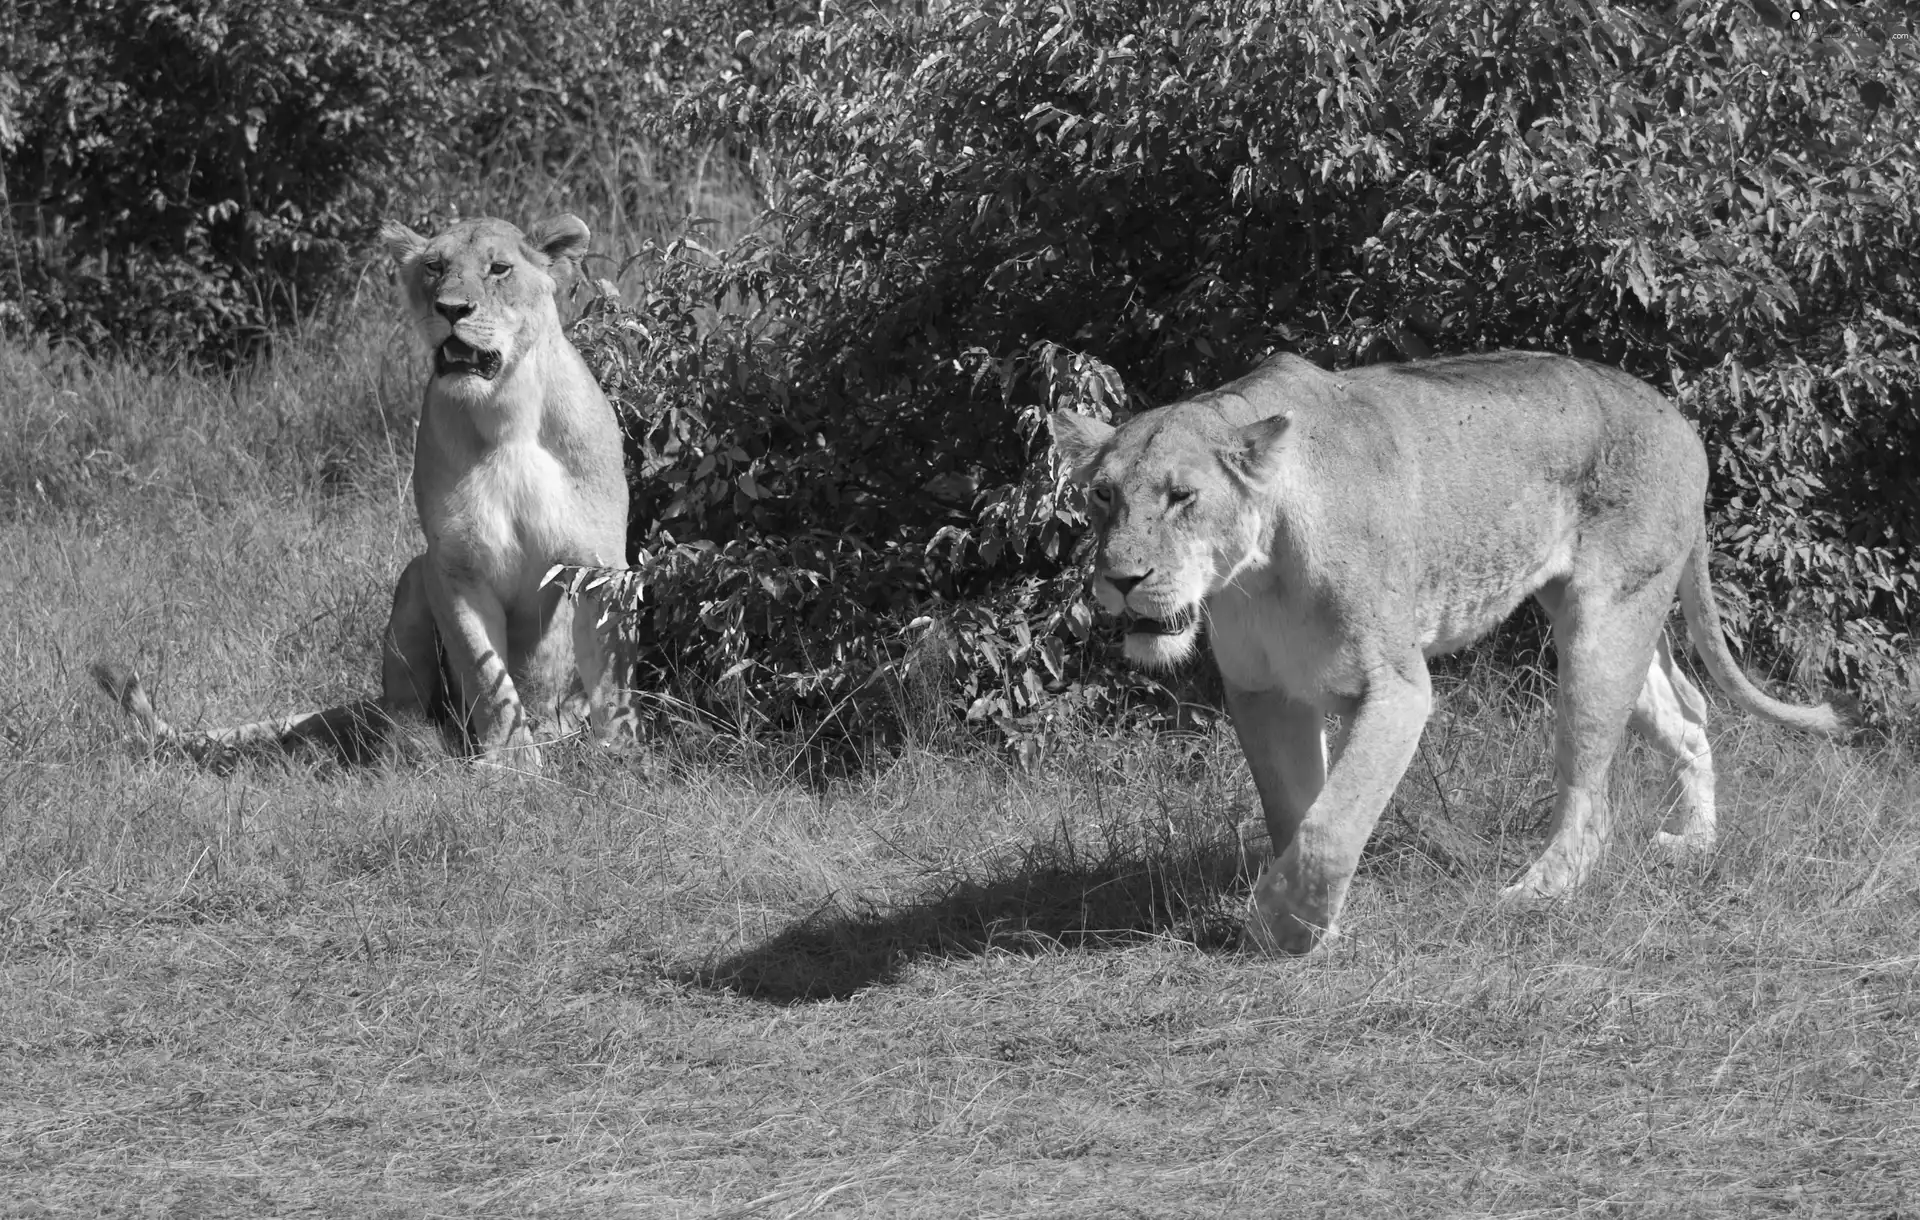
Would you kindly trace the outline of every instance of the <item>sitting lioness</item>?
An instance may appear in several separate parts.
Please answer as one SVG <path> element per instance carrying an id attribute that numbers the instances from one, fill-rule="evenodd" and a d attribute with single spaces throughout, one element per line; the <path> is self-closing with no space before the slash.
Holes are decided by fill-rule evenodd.
<path id="1" fill-rule="evenodd" d="M 1092 581 L 1102 607 L 1127 616 L 1126 653 L 1146 666 L 1169 666 L 1191 652 L 1204 616 L 1234 725 L 1260 797 L 1273 852 L 1255 882 L 1247 931 L 1256 946 L 1298 955 L 1332 935 L 1363 846 L 1414 753 L 1432 702 L 1426 659 L 1463 647 L 1490 631 L 1531 594 L 1549 614 L 1559 660 L 1557 795 L 1547 847 L 1507 896 L 1558 896 L 1583 882 L 1609 837 L 1606 771 L 1625 722 L 1676 764 L 1683 788 L 1678 830 L 1661 841 L 1679 850 L 1707 848 L 1716 833 L 1705 699 L 1673 661 L 1662 628 L 1677 587 L 1694 645 L 1718 684 L 1745 709 L 1783 724 L 1832 734 L 1843 727 L 1833 708 L 1786 705 L 1758 691 L 1729 655 L 1710 585 L 1703 505 L 1708 469 L 1702 443 L 1677 410 L 1652 388 L 1622 372 L 1562 356 L 1504 352 L 1329 373 L 1298 357 L 1280 356 L 1225 388 L 1142 414 L 1117 429 L 1073 413 L 1055 412 L 1050 429 L 1069 477 L 1086 486 L 1098 545 Z M 1342 719 L 1329 770 L 1323 714 Z"/>
<path id="2" fill-rule="evenodd" d="M 381 696 L 348 706 L 194 734 L 179 733 L 156 715 L 136 679 L 121 666 L 95 666 L 95 678 L 128 710 L 149 740 L 172 743 L 201 758 L 251 746 L 288 747 L 311 741 L 362 758 L 403 712 L 463 725 L 481 759 L 537 768 L 536 731 L 553 727 L 577 669 L 596 739 L 631 728 L 625 670 L 596 626 L 602 608 L 588 592 L 577 609 L 542 581 L 556 563 L 624 568 L 628 498 L 620 430 L 610 404 L 581 357 L 564 336 L 556 305 L 554 269 L 576 263 L 590 241 L 587 227 L 573 215 L 560 215 L 524 232 L 499 219 L 461 220 L 429 241 L 398 222 L 384 225 L 381 236 L 398 269 L 412 320 L 433 356 L 416 437 L 413 484 L 427 550 L 408 564 L 397 584 L 383 652 Z"/>

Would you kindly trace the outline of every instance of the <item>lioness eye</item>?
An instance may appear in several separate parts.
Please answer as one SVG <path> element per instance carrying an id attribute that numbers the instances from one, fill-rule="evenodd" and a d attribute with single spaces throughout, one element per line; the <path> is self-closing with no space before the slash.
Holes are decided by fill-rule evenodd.
<path id="1" fill-rule="evenodd" d="M 424 268 L 430 276 L 437 277 L 444 273 L 446 266 L 444 260 L 435 258 L 424 263 Z"/>
<path id="2" fill-rule="evenodd" d="M 489 270 L 491 275 L 498 277 L 506 276 L 512 269 L 511 264 L 504 262 L 495 262 L 490 265 Z"/>
<path id="3" fill-rule="evenodd" d="M 1168 492 L 1168 501 L 1169 507 L 1179 507 L 1193 501 L 1196 493 L 1191 489 L 1177 488 Z"/>
<path id="4" fill-rule="evenodd" d="M 1111 488 L 1104 484 L 1099 484 L 1089 488 L 1087 494 L 1093 503 L 1103 508 L 1107 507 L 1111 500 Z"/>

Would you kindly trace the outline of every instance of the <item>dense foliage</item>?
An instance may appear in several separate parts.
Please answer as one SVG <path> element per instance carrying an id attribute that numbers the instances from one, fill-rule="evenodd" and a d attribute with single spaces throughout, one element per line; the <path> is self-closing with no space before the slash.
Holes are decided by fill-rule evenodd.
<path id="1" fill-rule="evenodd" d="M 1053 483 L 1040 421 L 1051 407 L 1124 413 L 1233 376 L 1278 349 L 1334 365 L 1509 346 L 1567 351 L 1623 365 L 1675 396 L 1704 432 L 1716 465 L 1711 513 L 1731 620 L 1754 660 L 1872 687 L 1911 655 L 1920 535 L 1920 300 L 1916 296 L 1920 44 L 1907 6 L 1719 0 L 1650 4 L 1568 0 L 1001 0 L 890 5 L 484 0 L 454 10 L 218 0 L 22 0 L 0 66 L 0 139 L 11 218 L 0 290 L 37 327 L 169 350 L 230 351 L 338 284 L 375 220 L 428 165 L 519 158 L 563 168 L 583 155 L 575 132 L 626 132 L 749 158 L 772 208 L 760 233 L 722 248 L 700 229 L 646 254 L 639 289 L 594 300 L 577 333 L 631 423 L 638 567 L 626 590 L 658 687 L 752 719 L 833 715 L 858 723 L 928 671 L 964 689 L 963 707 L 1030 742 L 1066 693 L 1109 709 L 1139 689 L 1087 660 L 1110 655 L 1077 588 L 1077 502 Z"/>
<path id="2" fill-rule="evenodd" d="M 298 0 L 18 0 L 0 37 L 0 167 L 8 222 L 0 230 L 0 309 L 15 321 L 68 340 L 150 356 L 231 359 L 349 284 L 384 213 L 436 211 L 444 202 L 429 189 L 436 172 L 481 177 L 501 162 L 559 163 L 574 155 L 582 133 L 636 125 L 681 86 L 734 63 L 728 35 L 741 7 L 677 1 L 556 5 L 545 0 L 484 0 L 452 7 L 379 2 L 349 7 Z M 772 10 L 756 3 L 745 10 L 762 19 Z"/>
<path id="3" fill-rule="evenodd" d="M 7 65 L 15 90 L 12 138 L 4 149 L 21 307 L 37 327 L 91 342 L 185 352 L 242 347 L 299 309 L 299 295 L 336 284 L 386 177 L 413 164 L 425 134 L 441 116 L 434 65 L 407 45 L 424 32 L 406 10 L 347 15 L 309 5 L 24 0 L 16 9 Z"/>
<path id="4" fill-rule="evenodd" d="M 1700 425 L 1716 462 L 1711 518 L 1734 624 L 1757 654 L 1801 661 L 1801 675 L 1866 681 L 1892 674 L 1917 607 L 1919 347 L 1915 17 L 1894 5 L 1812 6 L 1796 15 L 1753 0 L 1699 0 L 1671 5 L 1404 0 L 1002 1 L 843 17 L 741 38 L 747 60 L 781 70 L 727 73 L 684 99 L 670 127 L 753 147 L 774 200 L 767 233 L 719 252 L 687 242 L 665 251 L 648 300 L 603 308 L 584 332 L 639 428 L 641 542 L 656 579 L 700 577 L 656 601 L 651 629 L 668 654 L 712 656 L 730 674 L 816 672 L 847 639 L 877 640 L 875 623 L 932 593 L 1004 598 L 983 635 L 1004 680 L 983 710 L 1014 723 L 1038 705 L 1025 695 L 1074 677 L 1039 640 L 1083 637 L 1060 544 L 1075 515 L 1039 472 L 1038 409 L 1063 398 L 1096 408 L 1157 403 L 1235 375 L 1274 350 L 1296 350 L 1336 367 L 1411 354 L 1514 347 L 1568 351 L 1623 365 L 1668 390 Z M 808 593 L 801 543 L 835 552 L 832 603 Z M 981 485 L 970 513 L 929 491 Z"/>

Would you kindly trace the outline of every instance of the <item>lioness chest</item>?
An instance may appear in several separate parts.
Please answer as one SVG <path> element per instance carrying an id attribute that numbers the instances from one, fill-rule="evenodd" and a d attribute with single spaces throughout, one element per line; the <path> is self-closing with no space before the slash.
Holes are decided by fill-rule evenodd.
<path id="1" fill-rule="evenodd" d="M 504 597 L 536 585 L 553 561 L 571 556 L 577 547 L 568 523 L 576 518 L 574 483 L 558 459 L 534 440 L 503 444 L 484 453 L 451 487 L 437 511 L 429 508 L 425 532 L 447 570 L 457 577 L 488 585 Z"/>

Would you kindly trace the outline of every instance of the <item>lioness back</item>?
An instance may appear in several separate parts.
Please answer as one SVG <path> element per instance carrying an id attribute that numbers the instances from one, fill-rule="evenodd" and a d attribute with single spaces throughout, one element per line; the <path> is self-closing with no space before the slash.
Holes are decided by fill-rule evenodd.
<path id="1" fill-rule="evenodd" d="M 1403 575 L 1422 590 L 1421 645 L 1430 656 L 1456 650 L 1486 634 L 1541 585 L 1574 577 L 1582 537 L 1633 534 L 1663 538 L 1683 538 L 1697 529 L 1708 476 L 1706 454 L 1691 426 L 1663 396 L 1630 375 L 1574 358 L 1540 353 L 1492 353 L 1356 370 L 1343 376 L 1350 411 L 1378 414 L 1366 452 L 1348 454 L 1347 471 L 1356 478 L 1374 474 L 1390 494 L 1379 501 L 1374 530 L 1407 532 L 1396 544 L 1416 567 Z M 1357 436 L 1350 424 L 1328 419 L 1322 443 L 1339 444 Z M 1390 466 L 1376 472 L 1378 437 L 1389 437 Z M 1659 568 L 1624 573 L 1629 583 L 1645 584 Z"/>
<path id="2" fill-rule="evenodd" d="M 1410 440 L 1423 451 L 1407 465 L 1431 470 L 1448 462 L 1468 463 L 1486 475 L 1452 472 L 1495 491 L 1494 470 L 1517 470 L 1530 480 L 1542 477 L 1574 487 L 1606 481 L 1609 474 L 1631 474 L 1640 460 L 1663 461 L 1671 449 L 1697 457 L 1700 477 L 1706 476 L 1705 452 L 1691 426 L 1665 397 L 1635 377 L 1591 362 L 1554 354 L 1504 352 L 1366 367 L 1341 375 L 1352 399 L 1392 418 L 1393 433 L 1403 445 Z M 1623 464 L 1614 471 L 1597 469 L 1589 462 L 1596 457 Z"/>

